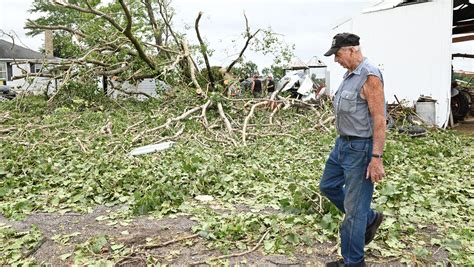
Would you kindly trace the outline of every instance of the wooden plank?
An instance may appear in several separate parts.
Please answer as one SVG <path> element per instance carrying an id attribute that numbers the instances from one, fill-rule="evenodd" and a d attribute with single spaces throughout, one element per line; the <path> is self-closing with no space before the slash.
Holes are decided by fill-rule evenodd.
<path id="1" fill-rule="evenodd" d="M 468 54 L 456 53 L 452 55 L 453 58 L 456 57 L 470 58 L 474 58 L 474 54 Z"/>
<path id="2" fill-rule="evenodd" d="M 466 35 L 468 36 L 454 37 L 452 40 L 453 43 L 463 42 L 467 41 L 474 40 L 474 35 Z"/>

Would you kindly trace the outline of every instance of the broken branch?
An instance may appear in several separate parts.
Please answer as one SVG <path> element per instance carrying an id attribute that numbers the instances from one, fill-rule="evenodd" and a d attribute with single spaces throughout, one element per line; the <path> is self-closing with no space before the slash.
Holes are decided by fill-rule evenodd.
<path id="1" fill-rule="evenodd" d="M 267 103 L 267 101 L 264 101 L 253 105 L 249 113 L 245 119 L 242 132 L 242 140 L 245 147 L 246 145 L 246 132 L 247 126 L 254 113 L 256 108 L 260 106 L 266 105 Z"/>
<path id="2" fill-rule="evenodd" d="M 191 79 L 196 88 L 196 90 L 198 94 L 202 94 L 203 92 L 203 91 L 198 82 L 196 78 L 195 71 L 195 67 L 192 60 L 187 43 L 188 42 L 184 39 L 183 38 L 182 44 L 186 59 L 187 59 L 189 71 L 190 71 Z"/>
<path id="3" fill-rule="evenodd" d="M 199 234 L 194 234 L 192 235 L 183 237 L 174 239 L 160 244 L 145 245 L 141 247 L 141 248 L 149 250 L 149 249 L 153 249 L 162 247 L 167 246 L 171 244 L 173 244 L 181 241 L 195 238 L 199 236 Z"/>
<path id="4" fill-rule="evenodd" d="M 248 25 L 248 20 L 245 14 L 244 12 L 244 16 L 246 21 L 246 33 L 247 39 L 245 44 L 239 55 L 228 67 L 226 71 L 229 74 L 235 64 L 241 59 L 251 40 L 257 35 L 260 30 L 259 28 L 255 33 L 251 34 L 250 33 L 250 29 Z"/>
<path id="5" fill-rule="evenodd" d="M 215 83 L 208 57 L 206 47 L 201 37 L 199 30 L 199 22 L 202 15 L 202 12 L 199 12 L 197 19 L 196 17 L 195 25 L 195 29 L 200 45 L 200 50 L 204 58 L 205 64 L 206 64 L 206 68 L 208 73 L 208 77 L 211 85 L 211 88 L 214 92 L 215 90 Z"/>
<path id="6" fill-rule="evenodd" d="M 229 134 L 230 135 L 234 134 L 233 133 L 233 130 L 229 120 L 228 119 L 224 112 L 222 104 L 219 101 L 218 105 L 217 103 L 218 111 L 225 124 L 226 127 Z"/>

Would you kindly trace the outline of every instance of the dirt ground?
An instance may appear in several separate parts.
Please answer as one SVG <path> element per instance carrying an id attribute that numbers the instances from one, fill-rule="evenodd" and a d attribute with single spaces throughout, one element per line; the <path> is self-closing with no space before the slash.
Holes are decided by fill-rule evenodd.
<path id="1" fill-rule="evenodd" d="M 74 252 L 75 247 L 92 237 L 106 234 L 109 238 L 127 246 L 135 246 L 144 245 L 147 237 L 157 238 L 159 244 L 175 239 L 192 235 L 192 227 L 197 224 L 187 216 L 177 216 L 176 218 L 154 219 L 144 216 L 135 218 L 124 225 L 119 224 L 109 225 L 110 221 L 97 221 L 96 217 L 108 215 L 119 209 L 101 206 L 91 213 L 83 214 L 36 213 L 29 216 L 24 221 L 11 221 L 0 215 L 0 223 L 7 224 L 18 230 L 27 230 L 33 225 L 37 225 L 42 232 L 45 241 L 32 256 L 39 264 L 53 266 L 68 266 L 73 264 L 73 256 L 63 261 L 58 256 Z M 324 266 L 325 262 L 340 259 L 337 251 L 333 249 L 336 244 L 328 243 L 326 244 L 317 244 L 311 248 L 313 252 L 309 255 L 306 248 L 297 248 L 292 256 L 284 255 L 265 255 L 260 248 L 243 256 L 231 258 L 227 263 L 232 266 L 240 265 L 267 266 Z M 206 245 L 206 241 L 199 237 L 188 240 L 193 242 L 182 241 L 158 248 L 147 250 L 151 254 L 163 264 L 174 266 L 189 266 L 192 262 L 204 261 L 223 254 L 218 251 L 209 249 Z M 117 266 L 146 266 L 145 258 L 137 254 L 136 257 L 128 258 L 120 262 Z M 397 260 L 379 262 L 369 256 L 367 260 L 369 266 L 404 266 Z M 60 234 L 64 235 L 79 232 L 77 236 L 72 237 L 66 244 L 60 244 L 51 238 L 55 235 Z M 447 258 L 445 251 L 441 251 L 436 257 L 442 262 Z M 222 265 L 222 262 L 214 262 L 214 264 Z M 243 251 L 234 251 L 230 253 L 239 253 Z M 122 234 L 127 231 L 127 235 Z"/>
<path id="2" fill-rule="evenodd" d="M 72 214 L 42 213 L 32 214 L 22 221 L 11 221 L 0 215 L 0 223 L 7 224 L 18 230 L 27 230 L 33 225 L 37 225 L 45 237 L 45 241 L 37 251 L 32 255 L 38 263 L 54 266 L 64 266 L 72 263 L 71 258 L 63 262 L 58 256 L 68 253 L 72 253 L 76 245 L 84 242 L 91 237 L 102 235 L 106 235 L 128 246 L 144 245 L 146 237 L 157 237 L 160 243 L 178 238 L 192 235 L 191 229 L 196 223 L 185 216 L 181 216 L 171 219 L 153 219 L 144 216 L 136 218 L 125 226 L 119 224 L 111 226 L 107 225 L 107 221 L 97 222 L 96 217 L 110 214 L 111 210 L 107 207 L 98 207 L 94 212 L 87 214 Z M 291 257 L 283 255 L 265 255 L 257 250 L 240 257 L 233 258 L 228 262 L 232 265 L 245 265 L 249 264 L 261 266 L 299 266 L 303 264 L 322 265 L 326 261 L 338 259 L 338 255 L 327 255 L 327 251 L 335 244 L 318 245 L 313 248 L 313 255 L 306 252 L 297 252 Z M 205 260 L 209 258 L 221 255 L 220 251 L 208 250 L 205 241 L 198 238 L 193 239 L 192 245 L 184 245 L 184 241 L 175 243 L 167 246 L 150 250 L 149 252 L 162 263 L 177 266 L 186 266 L 193 262 Z M 70 234 L 75 232 L 81 232 L 76 236 L 72 237 L 66 245 L 61 245 L 51 239 L 56 234 Z M 143 261 L 124 262 L 123 266 L 131 266 L 144 265 Z M 129 232 L 127 236 L 120 235 L 125 231 Z"/>
<path id="3" fill-rule="evenodd" d="M 474 135 L 474 117 L 468 117 L 463 121 L 457 124 L 453 129 L 453 130 L 461 132 L 465 134 L 472 135 Z"/>

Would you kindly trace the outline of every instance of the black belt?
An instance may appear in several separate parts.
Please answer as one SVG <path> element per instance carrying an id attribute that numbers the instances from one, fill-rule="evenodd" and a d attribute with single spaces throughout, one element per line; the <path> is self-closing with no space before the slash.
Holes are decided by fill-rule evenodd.
<path id="1" fill-rule="evenodd" d="M 348 141 L 357 140 L 368 140 L 373 138 L 371 137 L 364 137 L 352 136 L 348 136 L 340 135 L 339 137 L 344 140 Z"/>

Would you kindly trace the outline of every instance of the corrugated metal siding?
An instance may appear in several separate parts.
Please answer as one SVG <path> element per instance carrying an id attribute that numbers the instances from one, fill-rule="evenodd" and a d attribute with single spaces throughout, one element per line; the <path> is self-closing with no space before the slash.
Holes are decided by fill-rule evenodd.
<path id="1" fill-rule="evenodd" d="M 156 80 L 154 79 L 144 79 L 144 80 L 136 85 L 125 82 L 121 84 L 117 82 L 113 82 L 115 86 L 120 87 L 121 85 L 121 89 L 127 92 L 141 92 L 151 96 L 152 97 L 156 97 L 158 96 L 157 91 Z M 113 89 L 109 87 L 108 90 L 108 95 L 114 98 L 121 97 L 128 97 L 128 95 L 124 93 L 117 90 L 113 90 Z M 143 95 L 136 95 L 135 97 L 140 100 L 144 100 L 148 98 L 147 97 Z"/>

